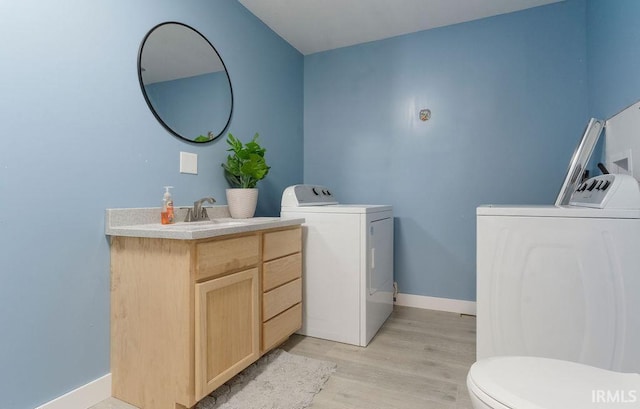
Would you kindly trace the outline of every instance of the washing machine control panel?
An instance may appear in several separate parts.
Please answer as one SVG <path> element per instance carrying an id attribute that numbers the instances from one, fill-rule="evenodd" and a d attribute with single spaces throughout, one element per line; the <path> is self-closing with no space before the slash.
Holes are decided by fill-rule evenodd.
<path id="1" fill-rule="evenodd" d="M 282 207 L 316 206 L 321 205 L 327 205 L 338 204 L 338 202 L 335 198 L 332 193 L 327 187 L 318 185 L 306 185 L 302 184 L 287 187 L 283 193 L 281 204 Z"/>
<path id="2" fill-rule="evenodd" d="M 640 188 L 637 180 L 633 177 L 629 175 L 615 174 L 607 174 L 590 178 L 579 185 L 571 196 L 569 204 L 573 206 L 579 206 L 597 208 L 640 209 Z"/>

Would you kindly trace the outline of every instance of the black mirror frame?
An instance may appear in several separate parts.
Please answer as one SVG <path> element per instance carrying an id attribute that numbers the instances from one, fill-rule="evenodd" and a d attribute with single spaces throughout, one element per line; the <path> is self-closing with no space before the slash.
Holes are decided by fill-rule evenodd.
<path id="1" fill-rule="evenodd" d="M 142 93 L 147 104 L 154 116 L 163 127 L 169 132 L 180 139 L 195 144 L 204 144 L 212 142 L 223 134 L 229 126 L 233 114 L 234 100 L 233 90 L 228 70 L 223 60 L 217 50 L 205 36 L 193 27 L 183 23 L 172 21 L 169 21 L 158 24 L 148 31 L 144 37 L 139 48 L 137 60 L 137 68 L 138 78 Z M 231 104 L 227 121 L 221 131 L 211 139 L 206 141 L 196 141 L 181 135 L 171 128 L 159 115 L 154 108 L 148 96 L 143 82 L 142 73 L 142 53 L 146 42 L 149 36 L 158 28 L 169 24 L 173 24 L 182 26 L 193 31 L 206 41 L 218 57 L 224 68 L 229 86 L 231 100 Z"/>

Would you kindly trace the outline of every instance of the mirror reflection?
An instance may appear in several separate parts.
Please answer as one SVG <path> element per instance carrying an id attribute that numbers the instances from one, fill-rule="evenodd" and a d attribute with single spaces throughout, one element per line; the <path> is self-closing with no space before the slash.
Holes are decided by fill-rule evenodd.
<path id="1" fill-rule="evenodd" d="M 205 37 L 193 28 L 181 23 L 169 22 L 157 25 L 144 37 L 138 57 L 138 74 L 143 94 L 148 105 L 159 122 L 171 133 L 188 141 L 202 143 L 211 141 L 222 134 L 229 124 L 233 107 L 233 98 L 231 85 L 227 70 L 217 51 Z"/>

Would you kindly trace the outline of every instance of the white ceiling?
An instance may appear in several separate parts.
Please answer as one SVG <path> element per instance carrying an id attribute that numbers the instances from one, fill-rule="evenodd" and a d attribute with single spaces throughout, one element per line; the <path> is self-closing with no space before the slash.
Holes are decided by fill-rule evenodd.
<path id="1" fill-rule="evenodd" d="M 237 0 L 278 34 L 304 55 L 391 37 L 521 10 L 557 2 L 563 0 Z"/>

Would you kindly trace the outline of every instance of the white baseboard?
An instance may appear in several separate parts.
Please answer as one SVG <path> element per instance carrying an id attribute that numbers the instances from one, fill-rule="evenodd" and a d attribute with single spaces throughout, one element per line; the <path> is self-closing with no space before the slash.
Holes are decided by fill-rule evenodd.
<path id="1" fill-rule="evenodd" d="M 95 380 L 77 388 L 55 399 L 36 408 L 37 409 L 86 409 L 110 397 L 111 395 L 111 386 L 112 382 L 110 373 Z"/>
<path id="2" fill-rule="evenodd" d="M 452 299 L 415 295 L 409 294 L 397 293 L 395 304 L 401 306 L 405 306 L 426 309 L 451 312 L 470 315 L 476 315 L 476 302 L 472 301 Z"/>

